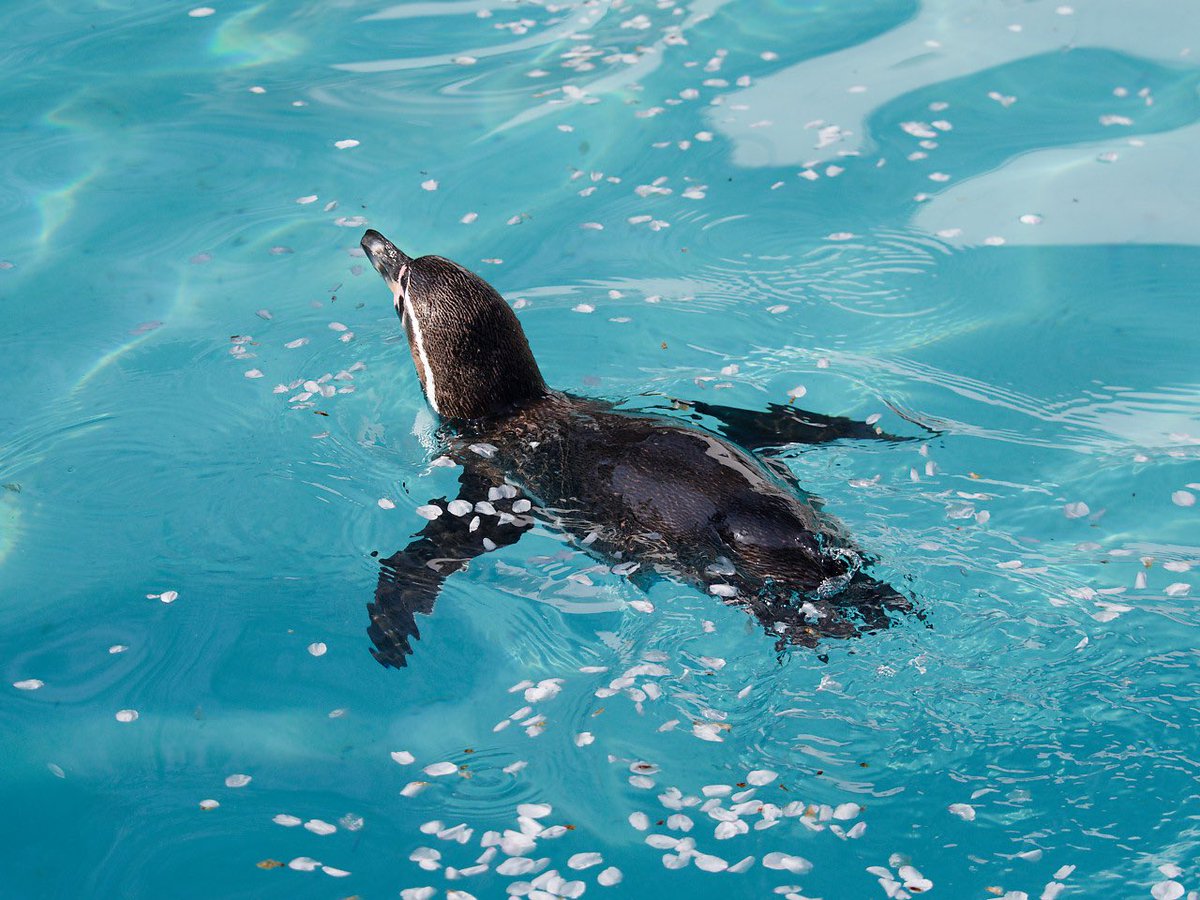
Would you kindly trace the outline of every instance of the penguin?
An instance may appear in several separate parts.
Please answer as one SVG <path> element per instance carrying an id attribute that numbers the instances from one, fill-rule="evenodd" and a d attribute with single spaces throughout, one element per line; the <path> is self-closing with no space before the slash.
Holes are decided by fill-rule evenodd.
<path id="1" fill-rule="evenodd" d="M 420 634 L 417 615 L 430 616 L 444 580 L 484 553 L 516 543 L 536 523 L 564 534 L 571 543 L 645 589 L 662 578 L 685 584 L 754 615 L 782 652 L 789 644 L 815 647 L 821 638 L 851 637 L 889 627 L 894 612 L 915 612 L 911 599 L 867 571 L 874 560 L 861 550 L 819 499 L 804 490 L 777 454 L 784 447 L 849 439 L 888 441 L 916 440 L 884 433 L 868 424 L 772 403 L 759 412 L 700 402 L 671 402 L 659 410 L 626 410 L 608 402 L 554 390 L 544 380 L 516 314 L 489 283 L 458 263 L 435 255 L 412 259 L 373 228 L 361 238 L 362 250 L 390 289 L 425 399 L 441 421 L 438 435 L 443 454 L 461 467 L 457 497 L 432 501 L 438 512 L 403 549 L 381 561 L 368 629 L 373 657 L 386 667 L 404 667 Z"/>

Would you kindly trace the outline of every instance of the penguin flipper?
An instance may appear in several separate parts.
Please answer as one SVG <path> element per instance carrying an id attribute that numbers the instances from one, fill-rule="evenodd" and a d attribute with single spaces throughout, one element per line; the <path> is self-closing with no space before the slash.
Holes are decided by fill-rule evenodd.
<path id="1" fill-rule="evenodd" d="M 484 514 L 473 511 L 460 517 L 449 512 L 444 497 L 432 502 L 443 509 L 442 514 L 427 523 L 406 547 L 380 562 L 380 570 L 374 601 L 367 605 L 370 618 L 368 634 L 374 646 L 370 650 L 375 659 L 385 667 L 404 667 L 408 656 L 413 653 L 412 641 L 420 638 L 416 614 L 431 615 L 443 581 L 450 575 L 466 567 L 471 560 L 493 549 L 514 544 L 534 524 L 531 518 L 508 511 L 514 498 L 499 499 L 491 503 L 498 515 Z M 464 469 L 460 477 L 459 499 L 472 503 L 487 498 L 488 488 L 498 486 L 493 481 L 469 469 Z"/>
<path id="2" fill-rule="evenodd" d="M 769 403 L 767 410 L 750 410 L 697 401 L 677 401 L 680 407 L 691 410 L 693 421 L 705 417 L 717 420 L 716 430 L 726 438 L 752 451 L 766 450 L 796 444 L 816 444 L 845 439 L 873 440 L 893 443 L 921 440 L 917 437 L 892 435 L 870 424 L 845 417 L 833 416 L 807 411 L 788 405 Z M 893 407 L 893 411 L 932 434 L 939 434 Z"/>

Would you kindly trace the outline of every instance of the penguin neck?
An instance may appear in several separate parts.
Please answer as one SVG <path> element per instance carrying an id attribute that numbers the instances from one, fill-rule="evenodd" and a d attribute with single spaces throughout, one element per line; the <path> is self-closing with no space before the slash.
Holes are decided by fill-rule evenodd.
<path id="1" fill-rule="evenodd" d="M 500 415 L 511 409 L 543 398 L 549 392 L 515 312 L 485 283 L 480 293 L 441 308 L 415 301 L 408 290 L 395 289 L 395 302 L 407 333 L 412 358 L 429 406 L 444 420 L 471 420 Z"/>
<path id="2" fill-rule="evenodd" d="M 506 347 L 477 347 L 475 352 L 449 355 L 439 352 L 436 341 L 431 347 L 428 327 L 422 334 L 419 322 L 412 318 L 409 335 L 413 361 L 429 407 L 443 420 L 451 422 L 483 419 L 510 414 L 513 410 L 544 399 L 550 392 L 527 344 L 522 340 Z"/>
<path id="3" fill-rule="evenodd" d="M 491 423 L 510 418 L 545 403 L 557 394 L 546 387 L 542 393 L 505 403 L 472 410 L 470 414 L 449 415 L 444 412 L 437 413 L 439 420 L 446 425 L 461 432 L 481 429 L 485 432 L 492 427 Z"/>
<path id="4" fill-rule="evenodd" d="M 464 424 L 511 416 L 524 409 L 544 401 L 554 393 L 540 380 L 538 387 L 524 392 L 498 397 L 478 398 L 471 402 L 462 395 L 455 393 L 443 393 L 437 397 L 437 406 L 427 391 L 426 398 L 430 406 L 443 422 L 451 424 Z"/>

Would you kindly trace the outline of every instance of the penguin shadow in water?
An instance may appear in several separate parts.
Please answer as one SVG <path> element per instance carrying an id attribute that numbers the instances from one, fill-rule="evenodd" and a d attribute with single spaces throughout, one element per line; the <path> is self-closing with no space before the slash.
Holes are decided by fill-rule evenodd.
<path id="1" fill-rule="evenodd" d="M 889 627 L 893 612 L 915 613 L 910 598 L 868 574 L 872 562 L 815 497 L 805 492 L 778 454 L 783 448 L 841 440 L 909 441 L 848 418 L 824 416 L 773 403 L 760 412 L 700 402 L 670 402 L 662 412 L 622 410 L 607 402 L 554 391 L 545 384 L 516 315 L 490 284 L 458 264 L 435 255 L 412 259 L 375 230 L 368 230 L 360 243 L 391 291 L 426 399 L 440 419 L 440 450 L 461 467 L 457 497 L 432 500 L 438 511 L 405 548 L 382 560 L 374 600 L 369 604 L 371 652 L 383 666 L 404 667 L 420 634 L 417 615 L 431 615 L 443 581 L 483 553 L 513 544 L 536 523 L 565 534 L 575 546 L 622 573 L 643 590 L 662 577 L 685 583 L 752 614 L 776 641 L 777 652 L 790 645 L 815 646 L 821 637 L 850 637 Z"/>

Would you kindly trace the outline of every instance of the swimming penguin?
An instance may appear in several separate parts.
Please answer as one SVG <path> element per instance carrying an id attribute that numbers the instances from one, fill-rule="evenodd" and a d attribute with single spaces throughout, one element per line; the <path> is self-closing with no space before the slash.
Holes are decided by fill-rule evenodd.
<path id="1" fill-rule="evenodd" d="M 643 411 L 623 411 L 608 403 L 552 390 L 544 381 L 516 315 L 492 286 L 459 264 L 434 255 L 411 259 L 376 230 L 366 231 L 361 247 L 391 290 L 424 394 L 442 422 L 443 453 L 461 467 L 458 497 L 434 502 L 439 511 L 404 549 L 383 560 L 374 601 L 368 605 L 373 656 L 385 666 L 404 666 L 419 632 L 416 614 L 431 614 L 443 580 L 485 552 L 513 544 L 536 523 L 562 532 L 577 546 L 644 588 L 666 576 L 750 611 L 783 648 L 787 644 L 815 645 L 820 636 L 843 637 L 888 626 L 890 610 L 912 610 L 909 599 L 864 571 L 870 561 L 772 452 L 784 446 L 850 438 L 903 440 L 851 419 L 823 416 L 772 403 L 761 413 L 698 402 L 671 406 L 692 419 Z"/>

